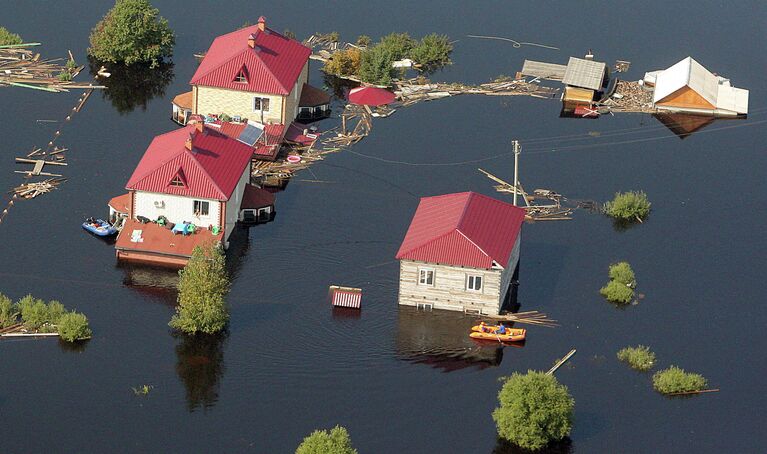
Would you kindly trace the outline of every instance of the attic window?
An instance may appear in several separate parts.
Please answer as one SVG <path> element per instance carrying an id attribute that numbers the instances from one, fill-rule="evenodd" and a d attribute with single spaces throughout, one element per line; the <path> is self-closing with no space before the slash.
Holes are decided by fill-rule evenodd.
<path id="1" fill-rule="evenodd" d="M 171 181 L 169 185 L 171 186 L 180 187 L 185 187 L 185 184 L 183 180 L 180 175 L 176 175 Z"/>
<path id="2" fill-rule="evenodd" d="M 244 66 L 238 73 L 234 79 L 234 82 L 239 83 L 247 84 L 248 83 L 247 76 Z"/>

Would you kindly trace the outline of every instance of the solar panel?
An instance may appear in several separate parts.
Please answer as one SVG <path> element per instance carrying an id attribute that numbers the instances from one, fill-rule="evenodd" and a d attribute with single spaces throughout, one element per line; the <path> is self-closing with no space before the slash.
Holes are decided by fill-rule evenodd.
<path id="1" fill-rule="evenodd" d="M 263 126 L 259 124 L 249 122 L 240 134 L 237 139 L 239 141 L 247 144 L 253 147 L 257 141 L 263 133 Z"/>

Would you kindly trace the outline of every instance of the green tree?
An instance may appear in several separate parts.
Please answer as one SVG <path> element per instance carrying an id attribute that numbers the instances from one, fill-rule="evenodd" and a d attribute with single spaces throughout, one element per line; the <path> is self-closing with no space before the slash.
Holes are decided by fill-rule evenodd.
<path id="1" fill-rule="evenodd" d="M 57 325 L 57 330 L 61 339 L 68 342 L 73 342 L 79 340 L 91 339 L 92 335 L 92 332 L 89 326 L 87 318 L 84 314 L 78 313 L 73 311 L 62 315 L 59 319 Z"/>
<path id="2" fill-rule="evenodd" d="M 621 283 L 631 287 L 635 287 L 636 283 L 635 275 L 633 270 L 628 262 L 623 261 L 610 265 L 609 270 L 609 275 L 610 279 Z"/>
<path id="3" fill-rule="evenodd" d="M 0 26 L 0 45 L 11 45 L 22 44 L 23 42 L 22 38 L 18 34 L 12 33 L 4 27 Z"/>
<path id="4" fill-rule="evenodd" d="M 634 290 L 626 284 L 614 280 L 610 280 L 605 286 L 600 289 L 600 294 L 612 303 L 625 304 L 631 303 L 634 299 Z"/>
<path id="5" fill-rule="evenodd" d="M 559 383 L 554 376 L 535 371 L 529 371 L 525 374 L 515 373 L 507 378 L 498 396 L 500 406 L 494 410 L 493 415 L 500 437 L 525 449 L 536 450 L 555 440 L 559 440 L 569 435 L 572 428 L 572 416 L 575 402 L 568 392 L 567 387 Z"/>
<path id="6" fill-rule="evenodd" d="M 707 381 L 702 375 L 694 373 L 689 373 L 674 365 L 664 370 L 659 371 L 654 374 L 652 378 L 654 388 L 659 392 L 665 394 L 689 392 L 700 391 L 706 389 Z"/>
<path id="7" fill-rule="evenodd" d="M 228 322 L 229 316 L 225 300 L 230 284 L 225 267 L 225 260 L 223 250 L 220 245 L 206 244 L 206 246 L 196 246 L 187 265 L 179 272 L 180 276 L 178 287 L 178 302 L 177 311 L 169 323 L 171 327 L 188 334 L 204 333 L 213 334 L 222 331 Z"/>
<path id="8" fill-rule="evenodd" d="M 408 33 L 392 33 L 381 38 L 379 42 L 375 47 L 386 51 L 393 61 L 402 59 L 410 56 L 411 50 L 416 46 L 417 42 L 410 37 Z"/>
<path id="9" fill-rule="evenodd" d="M 9 298 L 0 292 L 0 328 L 4 328 L 16 324 L 18 319 L 18 308 L 16 304 Z"/>
<path id="10" fill-rule="evenodd" d="M 421 65 L 423 70 L 427 72 L 441 67 L 451 63 L 450 57 L 453 47 L 448 36 L 433 33 L 422 38 L 420 42 L 412 48 L 409 55 L 412 60 Z"/>
<path id="11" fill-rule="evenodd" d="M 357 76 L 360 71 L 362 52 L 358 49 L 354 48 L 350 48 L 345 50 L 340 50 L 334 53 L 331 58 L 324 63 L 323 70 L 327 73 L 339 76 Z"/>
<path id="12" fill-rule="evenodd" d="M 635 347 L 625 347 L 617 352 L 617 357 L 619 360 L 627 363 L 634 369 L 642 371 L 646 371 L 652 368 L 656 360 L 656 355 L 647 346 L 639 345 Z"/>
<path id="13" fill-rule="evenodd" d="M 347 430 L 343 427 L 337 425 L 329 431 L 323 430 L 316 430 L 306 437 L 296 450 L 295 454 L 357 454 L 357 450 L 352 447 L 351 440 Z"/>
<path id="14" fill-rule="evenodd" d="M 362 53 L 360 65 L 359 76 L 363 82 L 384 86 L 389 86 L 392 82 L 392 73 L 393 75 L 392 63 L 395 59 L 390 51 L 381 46 L 375 46 Z"/>
<path id="15" fill-rule="evenodd" d="M 359 35 L 356 41 L 356 45 L 362 47 L 369 47 L 372 42 L 370 36 L 366 35 Z"/>
<path id="16" fill-rule="evenodd" d="M 24 326 L 32 330 L 37 330 L 43 327 L 44 324 L 50 322 L 48 307 L 44 300 L 35 298 L 30 294 L 28 294 L 19 301 L 18 304 Z"/>
<path id="17" fill-rule="evenodd" d="M 163 59 L 172 57 L 175 37 L 166 20 L 159 15 L 159 10 L 153 7 L 148 0 L 117 0 L 114 6 L 95 27 L 91 32 L 89 54 L 101 62 L 123 63 L 127 65 L 143 62 L 155 67 L 161 63 Z"/>
<path id="18" fill-rule="evenodd" d="M 605 213 L 618 220 L 631 222 L 636 221 L 643 221 L 650 213 L 651 204 L 648 200 L 647 195 L 642 191 L 630 191 L 623 193 L 616 193 L 613 201 L 606 202 L 603 208 Z"/>

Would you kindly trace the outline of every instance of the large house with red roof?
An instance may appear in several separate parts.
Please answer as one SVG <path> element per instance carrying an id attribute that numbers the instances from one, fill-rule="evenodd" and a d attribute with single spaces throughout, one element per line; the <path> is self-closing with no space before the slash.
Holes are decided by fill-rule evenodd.
<path id="1" fill-rule="evenodd" d="M 125 220 L 115 245 L 118 259 L 183 267 L 195 246 L 210 242 L 221 242 L 226 248 L 230 236 L 237 222 L 257 220 L 263 213 L 261 209 L 271 210 L 273 195 L 262 194 L 263 190 L 250 185 L 251 160 L 254 152 L 253 146 L 224 134 L 217 128 L 198 123 L 157 136 L 150 144 L 126 185 L 128 194 L 114 198 L 109 204 L 112 214 L 123 213 Z"/>
<path id="2" fill-rule="evenodd" d="M 496 315 L 500 312 L 519 261 L 521 227 L 525 217 L 525 211 L 518 207 L 474 192 L 466 192 L 422 198 L 396 256 L 400 263 L 399 304 L 428 309 L 443 309 L 490 315 Z"/>
<path id="3" fill-rule="evenodd" d="M 302 113 L 314 112 L 329 103 L 329 97 L 321 91 L 308 86 L 310 49 L 294 39 L 289 38 L 267 27 L 265 18 L 260 16 L 258 23 L 218 37 L 214 40 L 191 80 L 192 91 L 178 96 L 174 99 L 173 119 L 182 124 L 186 124 L 192 114 L 205 116 L 225 114 L 266 124 L 272 123 L 288 125 Z M 306 105 L 303 112 L 299 110 L 302 100 Z"/>

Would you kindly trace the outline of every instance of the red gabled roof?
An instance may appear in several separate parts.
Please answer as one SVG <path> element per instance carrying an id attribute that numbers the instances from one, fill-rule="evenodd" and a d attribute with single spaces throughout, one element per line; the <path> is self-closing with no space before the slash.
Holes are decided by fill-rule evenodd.
<path id="1" fill-rule="evenodd" d="M 274 204 L 276 196 L 272 193 L 264 189 L 248 184 L 246 184 L 240 208 L 243 209 L 256 209 L 270 206 Z"/>
<path id="2" fill-rule="evenodd" d="M 468 192 L 422 198 L 396 257 L 397 258 L 452 265 L 479 268 L 490 268 L 495 264 L 506 267 L 525 218 L 525 210 L 480 194 Z"/>
<path id="3" fill-rule="evenodd" d="M 264 31 L 259 30 L 259 25 L 254 25 L 217 37 L 212 44 L 189 84 L 217 87 L 252 92 L 286 95 L 290 93 L 311 54 L 311 50 L 295 40 L 286 37 L 266 27 Z M 244 67 L 247 75 L 247 83 L 240 83 L 233 80 Z M 251 48 L 247 42 L 252 34 L 255 40 L 255 47 Z"/>
<path id="4" fill-rule="evenodd" d="M 204 127 L 203 132 L 199 132 L 194 124 L 187 127 L 163 134 L 154 138 L 126 185 L 127 189 L 171 194 L 183 196 L 213 199 L 225 201 L 229 199 L 245 169 L 249 166 L 253 153 L 253 148 L 208 127 Z M 174 186 L 169 184 L 178 174 L 185 186 Z M 192 140 L 192 151 L 188 150 L 185 144 L 191 134 Z"/>

